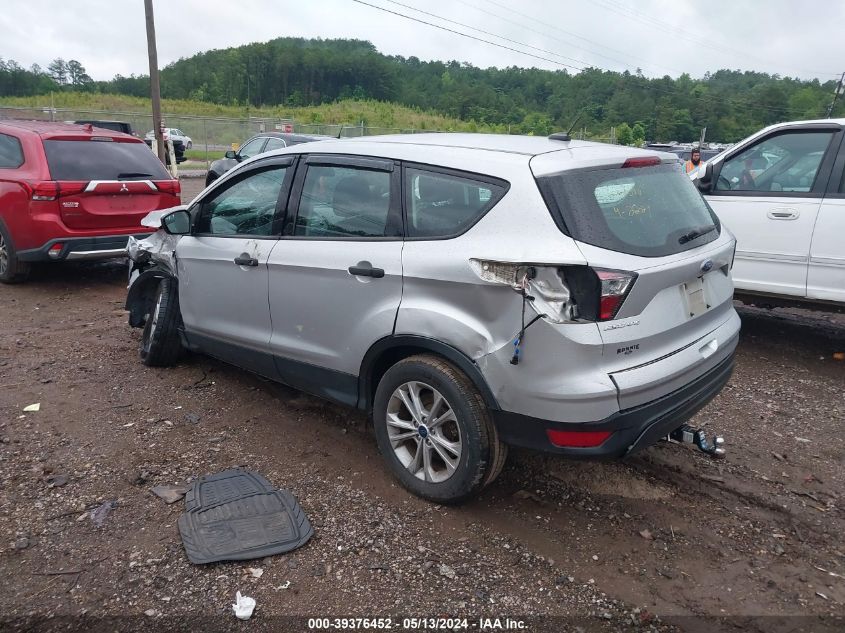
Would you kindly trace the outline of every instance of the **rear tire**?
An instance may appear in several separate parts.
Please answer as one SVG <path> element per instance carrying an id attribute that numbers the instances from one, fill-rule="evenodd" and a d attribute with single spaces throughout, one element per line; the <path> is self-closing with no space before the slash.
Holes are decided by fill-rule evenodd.
<path id="1" fill-rule="evenodd" d="M 139 352 L 142 362 L 148 366 L 172 366 L 177 362 L 182 352 L 182 347 L 178 331 L 181 320 L 177 288 L 175 280 L 168 278 L 164 278 L 159 283 L 148 314 L 145 315 L 145 321 Z"/>
<path id="2" fill-rule="evenodd" d="M 474 495 L 494 480 L 501 470 L 507 456 L 507 448 L 500 440 L 482 397 L 469 378 L 449 362 L 434 355 L 418 355 L 400 361 L 388 370 L 379 383 L 375 397 L 373 411 L 374 428 L 379 448 L 389 467 L 405 488 L 416 495 L 434 502 L 446 504 L 458 503 Z"/>
<path id="3" fill-rule="evenodd" d="M 4 227 L 0 223 L 0 283 L 11 284 L 20 283 L 26 280 L 29 275 L 31 267 L 29 263 L 20 261 L 18 258 L 10 237 Z"/>
<path id="4" fill-rule="evenodd" d="M 192 142 L 190 141 L 188 141 L 186 145 L 186 150 L 188 150 L 192 149 Z"/>

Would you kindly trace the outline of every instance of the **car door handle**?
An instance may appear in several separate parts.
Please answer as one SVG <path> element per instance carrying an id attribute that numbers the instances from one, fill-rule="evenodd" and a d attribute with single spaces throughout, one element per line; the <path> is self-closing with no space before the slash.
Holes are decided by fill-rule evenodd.
<path id="1" fill-rule="evenodd" d="M 348 267 L 348 271 L 351 275 L 358 276 L 366 276 L 374 278 L 383 278 L 385 274 L 384 270 L 380 268 L 376 268 L 372 267 L 371 263 L 367 261 L 360 261 L 357 265 Z"/>
<path id="2" fill-rule="evenodd" d="M 251 256 L 247 253 L 243 253 L 234 259 L 234 263 L 239 266 L 244 266 L 257 267 L 259 263 L 257 259 Z"/>
<path id="3" fill-rule="evenodd" d="M 799 218 L 799 213 L 797 210 L 789 208 L 776 208 L 768 212 L 767 217 L 774 220 L 793 220 Z"/>

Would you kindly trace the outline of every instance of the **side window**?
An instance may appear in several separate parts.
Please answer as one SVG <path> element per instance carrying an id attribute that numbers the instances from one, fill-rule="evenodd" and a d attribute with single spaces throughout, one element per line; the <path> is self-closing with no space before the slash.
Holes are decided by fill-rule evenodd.
<path id="1" fill-rule="evenodd" d="M 234 182 L 211 198 L 201 202 L 197 227 L 197 233 L 224 236 L 248 235 L 263 236 L 272 235 L 276 209 L 278 200 L 288 168 L 287 166 L 275 166 L 250 172 L 244 177 Z"/>
<path id="2" fill-rule="evenodd" d="M 413 168 L 405 169 L 408 223 L 407 232 L 409 237 L 445 237 L 457 235 L 465 230 L 500 200 L 505 190 L 503 186 L 475 180 L 471 178 L 444 174 Z"/>
<path id="3" fill-rule="evenodd" d="M 267 143 L 264 149 L 264 152 L 268 152 L 272 150 L 280 149 L 286 147 L 286 143 L 283 139 L 275 137 L 270 137 L 267 139 Z"/>
<path id="4" fill-rule="evenodd" d="M 22 165 L 24 161 L 23 151 L 19 140 L 15 137 L 5 134 L 0 134 L 0 169 L 13 169 Z"/>
<path id="5" fill-rule="evenodd" d="M 816 131 L 814 132 L 790 132 L 770 137 L 730 158 L 723 165 L 715 187 L 717 191 L 787 192 L 811 192 L 824 154 L 833 136 L 833 131 Z"/>
<path id="6" fill-rule="evenodd" d="M 266 139 L 265 137 L 260 137 L 248 142 L 238 150 L 238 154 L 242 159 L 246 159 L 252 157 L 261 153 L 261 149 Z"/>
<path id="7" fill-rule="evenodd" d="M 310 165 L 306 174 L 293 235 L 309 237 L 385 237 L 390 206 L 390 172 L 347 167 Z"/>

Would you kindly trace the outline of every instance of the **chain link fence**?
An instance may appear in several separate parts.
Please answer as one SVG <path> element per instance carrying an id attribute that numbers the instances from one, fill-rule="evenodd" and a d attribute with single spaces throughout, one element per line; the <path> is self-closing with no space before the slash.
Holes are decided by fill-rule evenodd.
<path id="1" fill-rule="evenodd" d="M 188 156 L 196 168 L 200 167 L 196 162 L 204 163 L 205 168 L 212 161 L 222 157 L 223 152 L 259 133 L 275 131 L 329 136 L 343 138 L 390 134 L 406 134 L 440 132 L 441 130 L 367 126 L 364 122 L 339 124 L 322 124 L 302 123 L 292 119 L 251 117 L 237 118 L 163 114 L 164 126 L 177 129 L 191 139 Z M 0 118 L 75 122 L 79 120 L 105 120 L 129 123 L 136 134 L 142 138 L 153 129 L 152 114 L 125 111 L 38 107 L 16 107 L 0 105 Z M 573 138 L 584 138 L 587 130 L 578 130 L 573 133 Z M 591 138 L 590 140 L 614 143 L 615 137 L 608 138 Z"/>

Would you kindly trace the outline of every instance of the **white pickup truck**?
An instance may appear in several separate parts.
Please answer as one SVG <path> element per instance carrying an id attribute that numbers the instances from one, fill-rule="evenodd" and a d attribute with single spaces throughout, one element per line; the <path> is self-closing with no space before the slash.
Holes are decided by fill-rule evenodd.
<path id="1" fill-rule="evenodd" d="M 737 248 L 732 273 L 737 295 L 776 304 L 778 299 L 845 307 L 845 141 L 845 118 L 775 124 L 758 132 L 709 160 L 693 178 L 701 191 L 720 219 L 736 236 Z"/>

